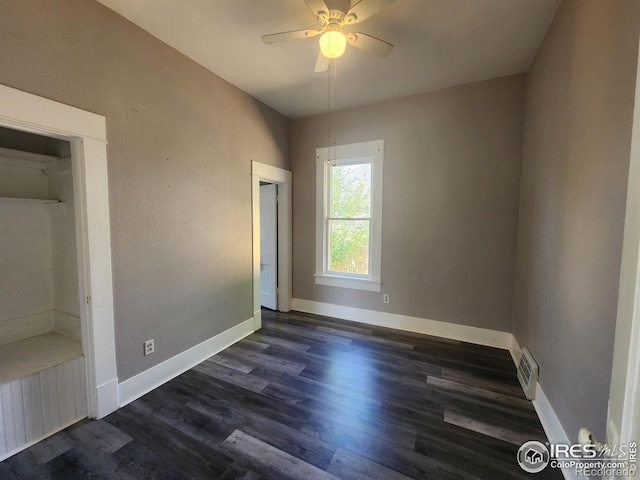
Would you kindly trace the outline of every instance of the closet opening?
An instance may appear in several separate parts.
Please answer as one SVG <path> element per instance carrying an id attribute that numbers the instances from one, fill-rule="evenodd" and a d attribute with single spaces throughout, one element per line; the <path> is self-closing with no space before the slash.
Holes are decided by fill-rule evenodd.
<path id="1" fill-rule="evenodd" d="M 82 338 L 81 305 L 76 224 L 76 207 L 70 142 L 27 132 L 0 127 L 0 407 L 0 461 L 21 448 L 88 416 L 86 368 Z"/>

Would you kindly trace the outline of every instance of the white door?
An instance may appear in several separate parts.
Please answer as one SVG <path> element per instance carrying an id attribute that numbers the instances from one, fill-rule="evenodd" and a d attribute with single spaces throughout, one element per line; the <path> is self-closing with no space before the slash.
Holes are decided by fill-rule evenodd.
<path id="1" fill-rule="evenodd" d="M 260 185 L 260 287 L 261 305 L 273 310 L 277 310 L 277 193 L 277 184 Z"/>

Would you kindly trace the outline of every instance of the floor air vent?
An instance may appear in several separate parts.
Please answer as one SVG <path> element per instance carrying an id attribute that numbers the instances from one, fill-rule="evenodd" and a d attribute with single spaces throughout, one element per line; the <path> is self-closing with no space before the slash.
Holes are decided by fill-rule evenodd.
<path id="1" fill-rule="evenodd" d="M 517 370 L 517 377 L 522 387 L 527 399 L 533 400 L 535 397 L 536 386 L 538 379 L 538 366 L 527 347 L 523 349 Z"/>

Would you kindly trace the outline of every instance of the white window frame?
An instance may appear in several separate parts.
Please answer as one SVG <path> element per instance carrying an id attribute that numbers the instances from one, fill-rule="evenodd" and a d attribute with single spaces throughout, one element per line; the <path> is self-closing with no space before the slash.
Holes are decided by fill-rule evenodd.
<path id="1" fill-rule="evenodd" d="M 384 144 L 383 140 L 371 141 L 316 149 L 316 263 L 315 284 L 320 285 L 377 292 L 381 292 L 382 208 L 382 197 Z M 329 185 L 328 178 L 330 166 L 353 162 L 354 159 L 367 159 L 371 164 L 372 183 L 371 198 L 371 210 L 369 248 L 369 275 L 330 272 L 328 268 L 328 239 Z"/>

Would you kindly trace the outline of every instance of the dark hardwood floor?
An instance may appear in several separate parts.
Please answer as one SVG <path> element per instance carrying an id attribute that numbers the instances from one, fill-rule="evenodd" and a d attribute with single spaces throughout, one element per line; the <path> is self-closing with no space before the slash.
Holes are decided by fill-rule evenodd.
<path id="1" fill-rule="evenodd" d="M 0 479 L 217 479 L 280 479 L 311 480 L 328 478 L 393 480 L 398 479 L 531 479 L 516 463 L 516 451 L 525 440 L 547 440 L 531 403 L 525 399 L 516 379 L 514 366 L 508 351 L 295 312 L 284 314 L 263 311 L 263 329 L 100 421 L 85 420 L 0 463 Z M 562 479 L 561 472 L 547 468 L 536 479 Z"/>

